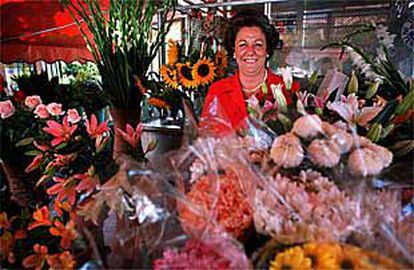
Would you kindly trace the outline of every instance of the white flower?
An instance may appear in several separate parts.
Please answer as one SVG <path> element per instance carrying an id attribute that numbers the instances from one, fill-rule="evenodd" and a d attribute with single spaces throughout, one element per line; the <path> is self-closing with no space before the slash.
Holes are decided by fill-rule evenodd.
<path id="1" fill-rule="evenodd" d="M 288 67 L 280 69 L 282 74 L 283 80 L 287 90 L 290 90 L 292 85 L 293 79 L 292 74 L 291 70 L 292 71 L 291 67 L 288 66 Z"/>
<path id="2" fill-rule="evenodd" d="M 378 40 L 380 44 L 384 45 L 386 48 L 390 48 L 394 46 L 394 40 L 396 36 L 395 34 L 390 34 L 388 31 L 388 30 L 387 26 L 381 25 L 377 25 L 375 29 L 375 33 Z"/>
<path id="3" fill-rule="evenodd" d="M 272 92 L 273 96 L 276 102 L 277 102 L 277 106 L 280 111 L 283 112 L 287 111 L 287 101 L 283 93 L 282 89 L 282 85 L 280 84 L 276 85 L 272 84 L 270 85 Z"/>

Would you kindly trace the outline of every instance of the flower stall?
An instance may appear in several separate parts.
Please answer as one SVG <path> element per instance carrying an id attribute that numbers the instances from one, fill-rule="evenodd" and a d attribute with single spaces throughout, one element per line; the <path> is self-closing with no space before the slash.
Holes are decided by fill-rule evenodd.
<path id="1" fill-rule="evenodd" d="M 125 1 L 77 0 L 46 1 L 5 0 L 0 5 L 1 20 L 0 117 L 0 268 L 41 269 L 409 269 L 414 267 L 414 194 L 413 161 L 414 82 L 412 25 L 413 1 L 290 1 L 268 0 L 225 1 L 219 0 Z"/>

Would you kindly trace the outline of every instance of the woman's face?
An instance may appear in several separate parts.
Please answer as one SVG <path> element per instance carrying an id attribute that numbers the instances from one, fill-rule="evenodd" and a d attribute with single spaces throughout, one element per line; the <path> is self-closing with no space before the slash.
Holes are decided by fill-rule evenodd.
<path id="1" fill-rule="evenodd" d="M 245 75 L 256 75 L 261 73 L 265 69 L 265 65 L 267 53 L 267 47 L 265 35 L 259 27 L 253 26 L 255 27 L 244 27 L 240 29 L 236 36 L 235 45 L 235 56 L 239 71 Z"/>

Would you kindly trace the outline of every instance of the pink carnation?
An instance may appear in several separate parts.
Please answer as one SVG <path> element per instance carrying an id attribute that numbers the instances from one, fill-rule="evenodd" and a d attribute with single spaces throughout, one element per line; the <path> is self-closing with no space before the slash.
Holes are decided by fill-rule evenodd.
<path id="1" fill-rule="evenodd" d="M 349 157 L 348 164 L 349 171 L 354 175 L 358 175 L 363 176 L 379 174 L 384 167 L 384 164 L 378 156 L 376 152 L 368 148 L 360 148 L 352 152 Z"/>
<path id="2" fill-rule="evenodd" d="M 68 121 L 73 124 L 74 124 L 80 121 L 81 120 L 81 116 L 80 118 L 78 111 L 75 109 L 70 109 L 67 111 Z"/>
<path id="3" fill-rule="evenodd" d="M 48 104 L 47 107 L 48 112 L 52 115 L 55 116 L 63 114 L 62 109 L 62 104 L 54 103 L 55 102 Z"/>
<path id="4" fill-rule="evenodd" d="M 275 163 L 280 166 L 284 168 L 290 168 L 294 167 L 299 166 L 302 161 L 304 156 L 304 152 L 299 139 L 295 135 L 291 133 L 287 133 L 276 138 L 273 143 L 272 147 L 270 151 L 270 156 Z"/>
<path id="5" fill-rule="evenodd" d="M 46 105 L 42 104 L 40 104 L 35 108 L 34 113 L 35 114 L 40 118 L 44 119 L 49 118 L 50 115 Z"/>
<path id="6" fill-rule="evenodd" d="M 322 140 L 316 139 L 311 142 L 308 148 L 308 152 L 311 162 L 316 165 L 323 167 L 329 167 L 327 168 L 333 167 L 338 164 L 341 157 L 341 150 L 339 146 L 335 142 L 331 140 Z"/>
<path id="7" fill-rule="evenodd" d="M 304 138 L 312 138 L 316 136 L 321 133 L 322 133 L 322 122 L 318 115 L 306 115 L 297 119 L 293 125 L 292 132 L 298 135 L 299 137 Z"/>
<path id="8" fill-rule="evenodd" d="M 31 109 L 37 108 L 36 107 L 40 104 L 42 104 L 42 100 L 41 100 L 40 96 L 36 95 L 31 95 L 33 96 L 27 96 L 25 100 L 25 105 Z"/>
<path id="9" fill-rule="evenodd" d="M 5 101 L 1 102 L 0 103 L 0 115 L 2 119 L 5 119 L 11 116 L 15 113 L 16 110 L 14 106 L 10 100 Z"/>

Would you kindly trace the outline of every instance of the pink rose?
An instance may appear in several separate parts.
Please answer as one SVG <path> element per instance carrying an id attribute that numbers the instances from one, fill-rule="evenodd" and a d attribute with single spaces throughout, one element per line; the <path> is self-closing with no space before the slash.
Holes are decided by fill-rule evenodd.
<path id="1" fill-rule="evenodd" d="M 5 119 L 11 116 L 15 113 L 16 110 L 14 106 L 10 100 L 5 101 L 1 102 L 0 103 L 0 117 L 3 119 Z"/>
<path id="2" fill-rule="evenodd" d="M 34 95 L 26 97 L 25 101 L 25 105 L 31 109 L 37 108 L 36 107 L 40 104 L 42 104 L 42 100 L 41 100 L 40 96 L 36 95 Z"/>
<path id="3" fill-rule="evenodd" d="M 62 109 L 62 105 L 57 103 L 53 103 L 55 102 L 48 104 L 47 107 L 48 112 L 52 115 L 55 116 L 63 114 Z"/>
<path id="4" fill-rule="evenodd" d="M 68 121 L 73 124 L 74 124 L 80 121 L 81 120 L 81 116 L 80 118 L 78 111 L 75 109 L 70 109 L 67 111 Z"/>
<path id="5" fill-rule="evenodd" d="M 35 108 L 34 112 L 38 117 L 44 119 L 49 117 L 50 115 L 46 105 L 42 104 L 40 104 Z"/>

